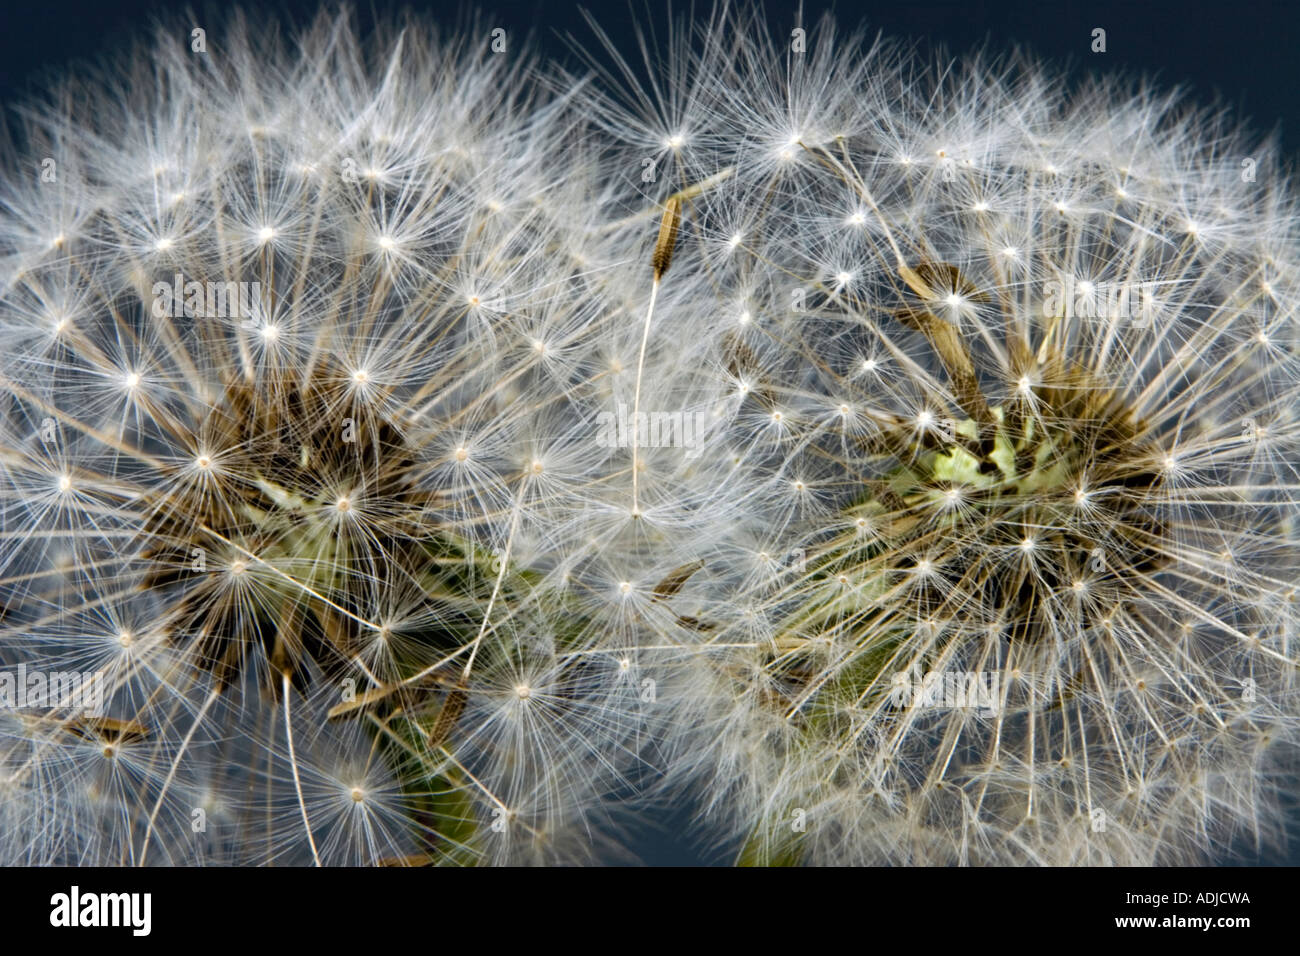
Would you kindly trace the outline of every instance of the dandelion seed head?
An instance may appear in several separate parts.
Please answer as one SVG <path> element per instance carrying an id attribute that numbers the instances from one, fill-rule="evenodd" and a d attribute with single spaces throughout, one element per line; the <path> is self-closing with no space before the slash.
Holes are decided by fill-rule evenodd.
<path id="1" fill-rule="evenodd" d="M 745 859 L 829 862 L 1188 862 L 1212 851 L 1217 826 L 1277 832 L 1276 789 L 1254 749 L 1218 721 L 1236 674 L 1254 672 L 1272 734 L 1282 734 L 1294 705 L 1294 650 L 1258 621 L 1258 604 L 1285 607 L 1274 572 L 1298 567 L 1294 484 L 1277 455 L 1274 409 L 1300 401 L 1295 355 L 1278 346 L 1277 326 L 1257 321 L 1274 300 L 1251 292 L 1267 274 L 1265 245 L 1295 263 L 1294 197 L 1277 182 L 1244 190 L 1222 158 L 1225 137 L 1255 155 L 1221 118 L 1101 81 L 1083 94 L 1052 98 L 1052 70 L 1025 57 L 1003 75 L 978 60 L 925 62 L 895 49 L 860 48 L 824 25 L 822 60 L 733 56 L 705 40 L 673 69 L 717 93 L 718 135 L 693 147 L 701 169 L 735 169 L 692 214 L 700 234 L 724 234 L 744 221 L 746 257 L 722 258 L 708 277 L 676 276 L 681 306 L 655 318 L 706 344 L 735 414 L 720 421 L 747 497 L 727 502 L 736 550 L 767 569 L 730 591 L 700 647 L 749 636 L 763 618 L 772 650 L 697 656 L 717 702 L 679 746 L 705 754 L 680 775 L 713 805 L 730 805 Z M 975 708 L 896 702 L 894 677 L 914 667 L 994 677 L 1002 697 Z M 698 318 L 694 307 L 719 293 L 742 283 L 766 335 Z M 889 132 L 834 120 L 835 142 L 777 131 L 819 129 L 818 106 L 853 116 L 856 102 L 881 103 Z M 791 838 L 787 808 L 808 807 L 823 823 Z M 1107 840 L 1078 826 L 1100 804 L 1109 807 Z M 1124 161 L 1095 162 L 1096 143 L 1125 141 Z M 775 156 L 754 157 L 750 129 L 767 128 Z M 873 238 L 866 254 L 838 257 L 863 227 Z M 1206 703 L 1201 713 L 1168 703 L 1178 693 Z M 834 301 L 810 320 L 812 288 Z M 860 305 L 841 294 L 850 283 L 872 297 Z M 803 554 L 801 569 L 787 571 L 776 555 Z M 770 747 L 754 746 L 754 727 L 771 728 Z M 1179 637 L 1190 616 L 1205 643 Z M 1240 780 L 1230 798 L 1206 781 Z M 771 292 L 753 280 L 757 268 L 773 276 Z M 841 656 L 818 658 L 829 634 Z M 1033 130 L 1005 118 L 1034 114 Z M 853 436 L 839 421 L 853 408 Z"/>
<path id="2" fill-rule="evenodd" d="M 413 18 L 358 41 L 345 16 L 324 16 L 289 44 L 233 19 L 219 59 L 164 53 L 63 113 L 32 109 L 33 142 L 76 151 L 54 192 L 7 179 L 0 308 L 8 402 L 0 427 L 4 665 L 20 659 L 104 662 L 111 714 L 97 723 L 29 719 L 0 745 L 1 787 L 38 820 L 25 847 L 6 839 L 0 861 L 335 864 L 510 862 L 589 858 L 609 794 L 663 771 L 651 796 L 694 792 L 757 862 L 1142 864 L 1199 861 L 1239 830 L 1266 844 L 1278 834 L 1280 756 L 1295 745 L 1295 419 L 1300 375 L 1292 340 L 1297 204 L 1272 151 L 1214 114 L 1106 78 L 1074 93 L 1028 56 L 950 62 L 819 26 L 804 57 L 786 56 L 747 13 L 727 12 L 649 55 L 650 86 L 604 72 L 576 84 L 526 58 L 481 58 Z M 976 701 L 927 700 L 926 673 L 963 680 Z M 202 805 L 223 824 L 196 841 L 187 814 Z M 1224 156 L 1261 160 L 1248 189 Z M 622 189 L 648 152 L 657 176 Z M 1093 808 L 1107 809 L 1104 839 L 1086 826 Z M 794 836 L 790 807 L 816 824 Z M 12 756 L 38 752 L 27 780 Z"/>

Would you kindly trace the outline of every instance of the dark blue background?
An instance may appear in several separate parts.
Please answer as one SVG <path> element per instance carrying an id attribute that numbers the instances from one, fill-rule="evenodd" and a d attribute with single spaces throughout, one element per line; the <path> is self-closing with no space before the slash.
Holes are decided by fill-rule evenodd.
<path id="1" fill-rule="evenodd" d="M 1300 154 L 1300 105 L 1296 44 L 1300 39 L 1300 7 L 1292 0 L 1231 0 L 1227 2 L 1183 2 L 1179 0 L 1061 0 L 1046 2 L 971 0 L 848 0 L 838 3 L 804 3 L 805 22 L 830 9 L 844 25 L 865 23 L 888 34 L 942 45 L 957 53 L 989 40 L 1001 48 L 1016 42 L 1047 59 L 1070 65 L 1073 70 L 1120 70 L 1157 75 L 1165 84 L 1189 84 L 1199 101 L 1218 96 L 1264 131 L 1280 125 L 1288 153 Z M 0 11 L 0 90 L 6 103 L 40 71 L 126 44 L 142 33 L 155 15 L 175 12 L 178 5 L 160 0 L 36 0 L 26 3 L 7 2 Z M 573 0 L 489 0 L 475 5 L 512 31 L 533 32 L 549 53 L 563 53 L 562 33 L 590 36 Z M 587 3 L 613 37 L 631 37 L 634 22 L 664 23 L 667 9 L 663 3 Z M 312 0 L 283 0 L 273 4 L 250 3 L 261 15 L 271 8 L 287 18 L 302 17 L 318 8 Z M 798 4 L 770 2 L 767 17 L 773 29 L 790 30 Z M 419 4 L 437 16 L 452 20 L 463 0 Z M 1092 28 L 1107 29 L 1108 53 L 1096 56 L 1089 52 Z M 361 1 L 363 25 L 388 4 Z M 203 15 L 204 23 L 220 25 L 220 11 Z M 677 12 L 686 13 L 690 6 L 679 2 Z M 706 10 L 710 0 L 699 0 L 698 6 Z"/>

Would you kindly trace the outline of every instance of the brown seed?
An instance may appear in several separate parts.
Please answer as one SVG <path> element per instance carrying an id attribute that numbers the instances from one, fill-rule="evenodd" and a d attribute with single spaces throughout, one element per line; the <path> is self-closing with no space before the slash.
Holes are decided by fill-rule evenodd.
<path id="1" fill-rule="evenodd" d="M 658 282 L 668 270 L 671 263 L 681 218 L 681 198 L 679 194 L 669 198 L 666 204 L 652 258 L 655 282 Z"/>

